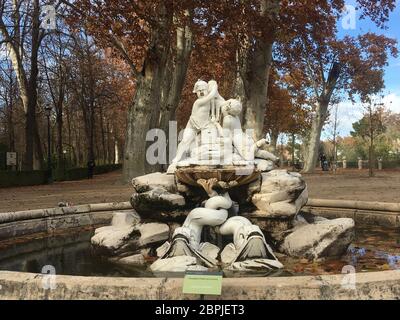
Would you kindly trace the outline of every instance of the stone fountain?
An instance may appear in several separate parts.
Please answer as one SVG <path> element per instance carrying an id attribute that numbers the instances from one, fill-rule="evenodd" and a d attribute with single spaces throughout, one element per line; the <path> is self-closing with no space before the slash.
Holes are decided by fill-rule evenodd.
<path id="1" fill-rule="evenodd" d="M 111 225 L 97 229 L 92 240 L 94 249 L 116 263 L 132 265 L 150 265 L 151 272 L 183 272 L 189 270 L 204 270 L 221 268 L 227 272 L 240 272 L 269 271 L 283 268 L 278 256 L 285 256 L 312 259 L 340 255 L 344 253 L 354 237 L 354 222 L 351 218 L 330 220 L 300 213 L 308 198 L 307 187 L 300 174 L 277 169 L 278 158 L 267 150 L 268 144 L 265 139 L 255 140 L 250 130 L 243 131 L 240 120 L 242 105 L 240 101 L 235 99 L 226 100 L 220 95 L 216 81 L 205 82 L 200 80 L 193 87 L 197 97 L 175 158 L 165 173 L 155 173 L 132 179 L 135 191 L 131 198 L 132 212 L 115 213 Z"/>

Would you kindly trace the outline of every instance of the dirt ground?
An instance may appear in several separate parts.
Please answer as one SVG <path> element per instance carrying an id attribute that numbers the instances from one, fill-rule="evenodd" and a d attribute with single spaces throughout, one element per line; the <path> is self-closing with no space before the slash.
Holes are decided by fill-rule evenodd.
<path id="1" fill-rule="evenodd" d="M 310 198 L 329 199 L 357 200 L 362 201 L 395 202 L 400 202 L 400 170 L 390 170 L 376 171 L 373 178 L 368 176 L 368 170 L 347 169 L 345 170 L 341 169 L 335 174 L 328 172 L 317 171 L 315 174 L 303 175 L 307 183 L 309 191 Z"/>
<path id="2" fill-rule="evenodd" d="M 89 203 L 112 202 L 128 201 L 133 189 L 128 185 L 124 185 L 120 182 L 121 171 L 101 175 L 96 176 L 91 180 L 56 182 L 51 185 L 11 188 L 0 188 L 0 212 L 47 208 L 57 206 L 59 202 L 67 202 L 71 205 L 75 205 Z M 314 174 L 304 175 L 309 189 L 310 198 L 358 200 L 365 201 L 400 202 L 400 170 L 384 171 L 376 172 L 375 177 L 369 179 L 367 170 L 356 170 L 348 169 L 339 171 L 335 176 L 329 172 L 318 171 Z"/>
<path id="3" fill-rule="evenodd" d="M 90 203 L 115 202 L 128 201 L 132 193 L 132 188 L 128 185 L 123 185 L 120 181 L 122 172 L 117 171 L 109 173 L 95 176 L 91 179 L 75 181 L 55 182 L 50 185 L 45 185 L 24 187 L 0 188 L 0 212 L 46 208 L 58 206 L 58 202 L 67 202 L 71 205 L 85 204 Z"/>

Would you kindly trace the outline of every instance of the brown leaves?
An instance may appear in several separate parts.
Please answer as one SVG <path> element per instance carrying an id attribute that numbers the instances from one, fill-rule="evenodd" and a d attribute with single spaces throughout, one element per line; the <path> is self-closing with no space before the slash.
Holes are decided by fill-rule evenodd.
<path id="1" fill-rule="evenodd" d="M 268 101 L 266 109 L 264 127 L 266 132 L 277 133 L 301 133 L 309 127 L 309 111 L 303 107 L 305 103 L 305 98 L 300 91 L 299 79 L 296 79 L 296 76 L 284 75 L 280 80 L 276 71 L 271 73 L 268 90 Z M 290 88 L 291 86 L 297 89 L 294 93 Z"/>

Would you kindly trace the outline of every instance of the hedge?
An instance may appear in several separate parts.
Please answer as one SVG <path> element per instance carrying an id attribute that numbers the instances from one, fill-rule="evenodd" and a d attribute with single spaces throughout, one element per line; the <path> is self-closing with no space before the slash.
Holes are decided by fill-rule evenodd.
<path id="1" fill-rule="evenodd" d="M 35 171 L 0 171 L 0 187 L 26 186 L 34 185 L 45 184 L 47 180 L 47 171 L 41 171 L 37 170 Z"/>
<path id="2" fill-rule="evenodd" d="M 0 187 L 27 186 L 43 184 L 47 182 L 47 170 L 23 171 L 0 171 Z M 61 168 L 57 168 L 53 170 L 53 179 L 56 181 L 63 181 L 80 180 L 88 178 L 88 168 L 74 168 L 66 169 L 65 171 Z M 95 167 L 94 174 L 101 174 L 117 170 L 123 167 L 121 164 L 111 165 L 103 165 Z"/>

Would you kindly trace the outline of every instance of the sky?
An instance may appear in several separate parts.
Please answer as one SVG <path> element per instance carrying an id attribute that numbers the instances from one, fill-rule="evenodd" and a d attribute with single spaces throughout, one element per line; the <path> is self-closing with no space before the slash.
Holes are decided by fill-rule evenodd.
<path id="1" fill-rule="evenodd" d="M 388 29 L 384 30 L 377 28 L 373 22 L 368 19 L 360 20 L 359 17 L 360 13 L 356 11 L 355 28 L 353 29 L 349 19 L 343 19 L 338 22 L 338 36 L 342 37 L 345 35 L 355 36 L 369 32 L 374 32 L 378 34 L 382 34 L 400 41 L 400 0 L 398 0 L 395 10 L 391 13 L 389 22 L 387 24 Z M 385 88 L 383 92 L 384 97 L 382 101 L 388 109 L 394 112 L 400 113 L 400 57 L 396 58 L 390 57 L 389 64 L 385 69 Z M 342 101 L 338 107 L 338 116 L 339 122 L 338 131 L 341 136 L 345 136 L 349 135 L 352 128 L 352 124 L 362 118 L 363 108 L 360 103 L 353 104 L 348 101 Z M 325 139 L 329 137 L 333 131 L 332 127 L 328 123 L 321 138 Z M 349 0 L 345 4 L 355 6 L 355 1 Z M 333 115 L 330 116 L 333 120 Z M 400 48 L 400 44 L 397 46 Z"/>

